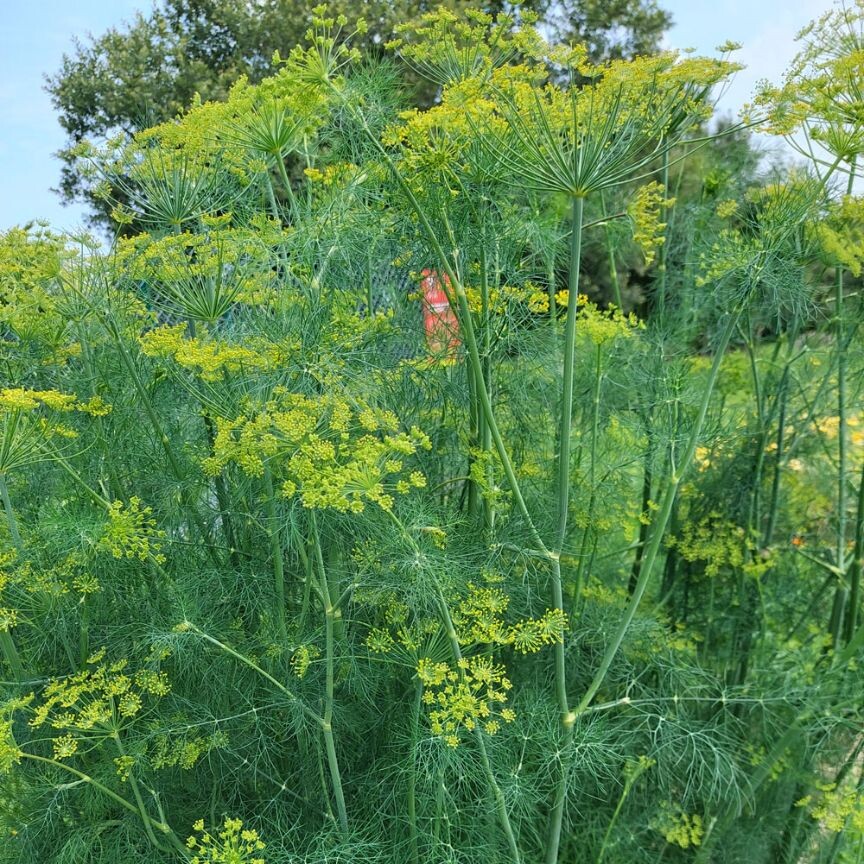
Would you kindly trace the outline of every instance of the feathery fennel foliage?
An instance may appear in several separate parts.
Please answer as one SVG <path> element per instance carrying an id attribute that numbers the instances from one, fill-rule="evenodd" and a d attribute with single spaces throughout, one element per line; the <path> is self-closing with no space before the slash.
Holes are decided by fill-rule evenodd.
<path id="1" fill-rule="evenodd" d="M 712 91 L 738 68 L 727 60 L 660 55 L 594 65 L 583 47 L 549 45 L 530 19 L 436 10 L 402 29 L 390 49 L 442 90 L 430 109 L 412 109 L 389 60 L 361 63 L 351 43 L 365 25 L 315 9 L 307 44 L 290 52 L 277 75 L 131 138 L 79 151 L 115 207 L 118 235 L 108 247 L 32 227 L 0 234 L 0 675 L 0 862 L 88 862 L 526 864 L 537 862 L 858 862 L 864 841 L 861 759 L 861 570 L 864 557 L 864 423 L 860 337 L 861 201 L 836 178 L 854 178 L 864 127 L 855 109 L 861 9 L 855 5 L 814 24 L 784 87 L 761 93 L 758 121 L 783 134 L 804 130 L 834 157 L 772 177 L 733 161 L 736 129 L 708 136 Z M 450 319 L 436 319 L 424 298 L 424 281 L 448 298 Z"/>

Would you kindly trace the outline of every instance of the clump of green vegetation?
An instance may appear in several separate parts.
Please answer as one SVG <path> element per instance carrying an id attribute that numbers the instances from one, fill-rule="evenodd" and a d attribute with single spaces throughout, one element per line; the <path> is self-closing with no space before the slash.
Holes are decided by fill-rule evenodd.
<path id="1" fill-rule="evenodd" d="M 737 128 L 708 134 L 712 94 L 738 67 L 728 60 L 661 54 L 597 63 L 586 47 L 550 44 L 530 18 L 436 9 L 401 30 L 389 49 L 440 91 L 428 110 L 402 104 L 390 61 L 359 58 L 366 25 L 317 7 L 306 39 L 259 85 L 240 81 L 221 102 L 200 103 L 173 121 L 77 153 L 118 225 L 109 247 L 31 227 L 0 234 L 0 670 L 0 862 L 387 862 L 485 864 L 546 862 L 856 862 L 864 855 L 861 755 L 864 531 L 864 357 L 860 348 L 862 203 L 853 191 L 864 131 L 858 110 L 864 7 L 833 11 L 802 34 L 802 52 L 781 88 L 763 88 L 751 120 L 803 143 L 810 165 L 768 177 L 735 166 Z"/>

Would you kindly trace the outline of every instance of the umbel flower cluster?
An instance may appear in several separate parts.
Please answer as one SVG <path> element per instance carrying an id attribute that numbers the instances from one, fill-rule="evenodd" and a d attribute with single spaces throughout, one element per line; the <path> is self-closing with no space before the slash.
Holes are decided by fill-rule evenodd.
<path id="1" fill-rule="evenodd" d="M 808 164 L 766 169 L 742 125 L 712 124 L 712 100 L 737 68 L 726 45 L 708 59 L 672 52 L 601 57 L 592 45 L 551 43 L 548 26 L 522 7 L 496 16 L 462 3 L 427 10 L 389 35 L 323 6 L 311 11 L 307 40 L 273 59 L 274 74 L 261 81 L 224 81 L 222 100 L 194 102 L 169 123 L 78 147 L 80 180 L 111 205 L 117 234 L 108 246 L 34 225 L 0 233 L 0 864 L 503 864 L 794 864 L 853 864 L 864 850 L 862 781 L 864 656 L 864 352 L 861 348 L 864 209 L 857 182 L 864 150 L 862 1 L 838 7 L 800 34 L 800 52 L 784 82 L 759 89 L 748 122 L 789 138 Z M 434 98 L 418 106 L 413 87 L 422 77 Z M 583 3 L 587 27 L 603 4 Z"/>
<path id="2" fill-rule="evenodd" d="M 258 409 L 250 405 L 248 413 L 233 419 L 217 418 L 213 452 L 204 465 L 205 472 L 216 475 L 229 463 L 237 464 L 247 475 L 260 476 L 270 469 L 282 480 L 281 492 L 288 499 L 297 494 L 305 507 L 360 513 L 368 503 L 376 503 L 387 511 L 393 508 L 395 494 L 404 495 L 427 484 L 420 470 L 410 470 L 410 457 L 432 446 L 428 436 L 415 426 L 408 432 L 400 432 L 397 417 L 389 411 L 351 403 L 337 396 L 310 397 L 276 388 L 272 397 Z"/>

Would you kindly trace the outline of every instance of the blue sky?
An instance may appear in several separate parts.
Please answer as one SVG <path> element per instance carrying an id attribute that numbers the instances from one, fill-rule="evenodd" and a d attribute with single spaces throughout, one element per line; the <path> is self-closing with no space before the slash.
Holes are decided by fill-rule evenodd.
<path id="1" fill-rule="evenodd" d="M 83 210 L 79 207 L 61 207 L 58 196 L 49 190 L 59 181 L 59 162 L 51 155 L 64 145 L 64 137 L 47 94 L 42 91 L 43 75 L 58 70 L 63 53 L 71 50 L 74 36 L 82 38 L 132 19 L 137 10 L 148 11 L 153 4 L 146 0 L 0 0 L 0 230 L 36 218 L 46 218 L 58 229 L 72 230 L 81 224 Z M 660 0 L 660 5 L 672 12 L 676 24 L 667 36 L 668 47 L 697 49 L 698 53 L 712 53 L 715 46 L 729 39 L 745 45 L 736 58 L 749 67 L 736 78 L 720 102 L 720 110 L 734 114 L 752 93 L 759 78 L 778 79 L 794 53 L 793 36 L 802 26 L 828 8 L 829 0 Z"/>

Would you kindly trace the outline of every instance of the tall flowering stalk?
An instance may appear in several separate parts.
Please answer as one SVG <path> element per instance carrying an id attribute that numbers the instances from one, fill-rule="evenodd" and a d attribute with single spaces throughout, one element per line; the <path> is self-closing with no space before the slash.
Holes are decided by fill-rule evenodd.
<path id="1" fill-rule="evenodd" d="M 596 67 L 588 64 L 585 49 L 550 49 L 548 59 L 567 82 L 538 87 L 536 73 L 528 67 L 514 71 L 504 66 L 491 74 L 492 100 L 504 126 L 487 125 L 478 129 L 495 161 L 522 188 L 542 193 L 567 195 L 571 199 L 568 291 L 569 297 L 563 344 L 563 372 L 559 421 L 557 468 L 557 527 L 552 542 L 542 548 L 549 556 L 552 572 L 552 604 L 564 612 L 564 602 L 560 559 L 568 531 L 576 333 L 585 199 L 655 171 L 657 159 L 667 154 L 711 112 L 708 97 L 712 88 L 736 68 L 722 61 L 692 60 L 679 61 L 674 53 Z M 555 687 L 562 732 L 564 757 L 552 807 L 546 854 L 548 864 L 557 862 L 567 792 L 568 752 L 577 715 L 589 705 L 602 679 L 603 666 L 575 712 L 571 710 L 566 677 L 564 644 L 556 646 Z M 654 533 L 662 536 L 669 514 L 662 509 Z M 633 611 L 645 588 L 647 577 L 634 594 Z M 653 558 L 642 573 L 650 575 Z M 615 650 L 606 653 L 610 663 Z"/>

